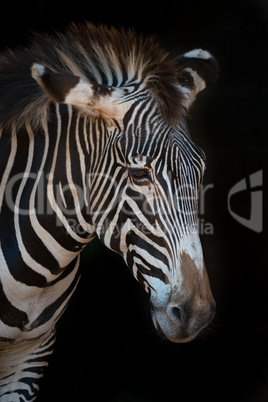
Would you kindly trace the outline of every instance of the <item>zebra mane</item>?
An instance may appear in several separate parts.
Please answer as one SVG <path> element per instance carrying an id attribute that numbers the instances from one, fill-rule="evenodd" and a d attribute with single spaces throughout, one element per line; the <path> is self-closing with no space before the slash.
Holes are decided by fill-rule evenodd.
<path id="1" fill-rule="evenodd" d="M 152 37 L 145 38 L 131 29 L 117 29 L 104 26 L 96 26 L 88 22 L 83 24 L 71 24 L 65 32 L 52 35 L 42 34 L 35 34 L 28 46 L 6 51 L 0 55 L 0 127 L 5 128 L 15 122 L 17 128 L 22 126 L 28 119 L 35 129 L 47 112 L 50 102 L 31 75 L 31 67 L 33 63 L 39 63 L 48 67 L 55 72 L 73 74 L 104 85 L 123 86 L 131 82 L 139 84 L 143 82 L 158 102 L 164 118 L 171 122 L 177 120 L 181 110 L 181 96 L 177 86 L 176 76 L 177 72 L 175 61 L 167 61 L 167 54 L 159 46 Z"/>

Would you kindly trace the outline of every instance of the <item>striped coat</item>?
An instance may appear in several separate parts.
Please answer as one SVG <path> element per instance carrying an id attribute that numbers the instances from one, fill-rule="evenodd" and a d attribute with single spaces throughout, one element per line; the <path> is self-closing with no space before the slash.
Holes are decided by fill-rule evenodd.
<path id="1" fill-rule="evenodd" d="M 186 114 L 197 93 L 215 80 L 217 68 L 214 58 L 207 51 L 195 50 L 171 61 L 152 38 L 145 38 L 131 30 L 116 30 L 87 23 L 81 26 L 71 25 L 66 32 L 48 36 L 36 35 L 29 47 L 5 52 L 0 59 L 0 242 L 0 401 L 34 400 L 55 339 L 55 324 L 62 314 L 80 279 L 79 263 L 81 250 L 96 236 L 108 247 L 121 254 L 134 276 L 150 295 L 152 316 L 155 327 L 162 335 L 175 342 L 189 342 L 213 318 L 215 305 L 210 289 L 197 228 L 198 208 L 198 194 L 205 168 L 204 152 L 192 141 L 187 129 Z"/>

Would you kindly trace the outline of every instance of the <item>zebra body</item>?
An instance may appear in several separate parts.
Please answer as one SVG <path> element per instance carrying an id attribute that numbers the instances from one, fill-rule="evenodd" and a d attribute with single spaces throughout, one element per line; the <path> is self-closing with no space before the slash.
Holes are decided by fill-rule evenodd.
<path id="1" fill-rule="evenodd" d="M 185 115 L 197 92 L 215 80 L 216 64 L 209 52 L 198 50 L 187 53 L 175 61 L 167 61 L 166 56 L 150 38 L 146 41 L 132 31 L 126 32 L 86 24 L 82 27 L 73 26 L 64 34 L 57 34 L 54 38 L 38 36 L 29 48 L 3 54 L 0 65 L 0 83 L 6 86 L 0 94 L 0 222 L 0 379 L 0 402 L 33 401 L 38 389 L 38 381 L 42 376 L 55 339 L 55 324 L 62 314 L 79 281 L 80 252 L 96 235 L 109 248 L 121 254 L 135 277 L 149 294 L 152 308 L 152 318 L 156 328 L 171 341 L 184 342 L 193 339 L 200 330 L 210 322 L 214 314 L 214 305 L 205 268 L 197 227 L 197 213 L 198 193 L 205 167 L 204 154 L 193 142 L 188 133 Z"/>

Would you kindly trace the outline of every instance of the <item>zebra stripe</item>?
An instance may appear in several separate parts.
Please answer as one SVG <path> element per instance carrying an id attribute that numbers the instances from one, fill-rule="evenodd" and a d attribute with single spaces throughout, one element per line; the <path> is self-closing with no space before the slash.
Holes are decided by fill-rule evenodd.
<path id="1" fill-rule="evenodd" d="M 6 195 L 2 190 L 0 222 L 2 227 L 9 225 L 9 230 L 5 236 L 1 238 L 1 251 L 0 255 L 1 267 L 0 297 L 1 303 L 0 316 L 1 324 L 0 347 L 0 376 L 5 375 L 0 382 L 0 394 L 1 401 L 31 400 L 35 397 L 38 386 L 36 382 L 43 374 L 43 366 L 47 366 L 47 358 L 52 352 L 55 335 L 48 335 L 61 315 L 76 287 L 80 277 L 79 265 L 80 261 L 79 251 L 91 240 L 90 235 L 84 236 L 76 234 L 58 204 L 61 198 L 57 191 L 60 187 L 55 187 L 55 172 L 58 161 L 58 150 L 64 139 L 66 156 L 70 151 L 70 145 L 61 128 L 62 122 L 58 104 L 56 106 L 57 124 L 56 137 L 52 142 L 46 120 L 44 120 L 43 131 L 40 136 L 34 134 L 28 124 L 24 133 L 18 133 L 13 129 L 11 138 L 9 159 L 1 179 L 1 190 L 6 189 Z M 44 218 L 43 211 L 50 208 L 49 217 L 58 224 L 58 231 L 64 231 L 66 239 L 65 245 L 56 235 L 49 232 L 50 221 Z M 74 211 L 81 226 L 85 222 L 77 206 Z M 66 163 L 66 175 L 69 180 L 68 191 L 72 186 L 70 168 Z M 27 150 L 27 156 L 23 161 L 19 156 L 23 148 Z M 72 115 L 70 108 L 67 135 L 70 130 Z M 16 356 L 15 363 L 9 366 L 12 354 Z M 5 389 L 6 384 L 9 384 L 8 391 L 2 394 L 1 389 Z M 19 293 L 12 291 L 19 286 Z M 42 288 L 42 296 L 36 291 Z M 37 141 L 39 147 L 36 155 Z M 7 149 L 1 148 L 3 154 Z M 5 139 L 3 132 L 1 139 Z M 81 171 L 85 170 L 81 164 Z M 21 172 L 14 175 L 14 171 Z M 12 383 L 8 382 L 13 377 Z M 44 200 L 48 200 L 46 206 Z"/>
<path id="2" fill-rule="evenodd" d="M 3 372 L 8 374 L 1 378 L 0 386 L 1 384 L 0 393 L 1 402 L 26 401 L 33 401 L 36 397 L 39 387 L 38 382 L 43 377 L 44 369 L 48 364 L 47 359 L 53 352 L 53 347 L 55 340 L 55 332 L 54 330 L 50 333 L 51 334 L 33 339 L 29 347 L 28 342 L 22 341 L 15 346 L 6 348 L 6 343 L 3 352 L 1 348 L 2 341 L 0 342 L 1 358 L 1 367 L 6 369 Z M 8 391 L 1 392 L 1 389 L 5 391 L 5 387 Z M 20 372 L 18 372 L 18 367 L 20 367 Z"/>
<path id="3" fill-rule="evenodd" d="M 204 265 L 202 250 L 197 230 L 198 194 L 204 173 L 205 163 L 204 154 L 189 137 L 185 115 L 197 92 L 212 80 L 212 76 L 216 74 L 216 62 L 207 52 L 195 50 L 174 61 L 168 61 L 160 48 L 150 39 L 146 40 L 132 31 L 118 31 L 86 24 L 82 29 L 74 25 L 64 34 L 57 34 L 53 37 L 37 37 L 29 48 L 2 56 L 0 64 L 0 305 L 0 400 L 12 402 L 35 400 L 39 388 L 38 381 L 42 376 L 55 341 L 55 324 L 63 313 L 80 279 L 80 253 L 96 235 L 109 248 L 121 254 L 134 276 L 149 294 L 155 327 L 170 340 L 177 342 L 190 341 L 214 316 L 214 303 Z"/>

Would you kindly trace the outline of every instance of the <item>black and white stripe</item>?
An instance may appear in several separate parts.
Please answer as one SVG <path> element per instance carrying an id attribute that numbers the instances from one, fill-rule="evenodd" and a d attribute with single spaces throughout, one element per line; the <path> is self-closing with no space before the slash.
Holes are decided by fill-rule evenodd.
<path id="1" fill-rule="evenodd" d="M 190 259 L 200 278 L 204 277 L 202 252 L 197 233 L 197 211 L 198 193 L 204 172 L 204 155 L 191 139 L 187 130 L 185 114 L 196 93 L 216 71 L 214 59 L 206 51 L 193 51 L 183 56 L 184 60 L 171 62 L 151 39 L 145 40 L 131 32 L 102 29 L 102 37 L 94 26 L 88 24 L 82 29 L 73 25 L 65 35 L 58 34 L 53 38 L 37 38 L 30 48 L 4 55 L 0 64 L 0 80 L 3 84 L 0 94 L 0 385 L 0 402 L 34 401 L 38 390 L 38 381 L 42 376 L 55 339 L 55 324 L 64 311 L 79 281 L 80 252 L 97 235 L 104 244 L 122 255 L 135 277 L 152 297 L 154 324 L 165 332 L 163 321 L 159 312 L 165 302 L 163 294 L 174 292 L 185 278 L 181 264 L 183 260 Z M 166 321 L 166 335 L 170 340 L 179 341 L 181 337 L 189 339 L 206 324 L 203 318 L 190 334 L 174 333 L 172 325 Z M 197 311 L 204 316 L 204 307 L 198 305 Z M 198 62 L 200 58 L 202 74 L 198 75 Z"/>

